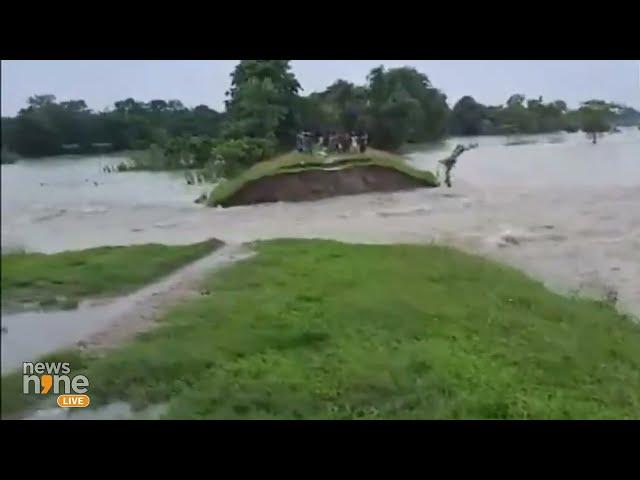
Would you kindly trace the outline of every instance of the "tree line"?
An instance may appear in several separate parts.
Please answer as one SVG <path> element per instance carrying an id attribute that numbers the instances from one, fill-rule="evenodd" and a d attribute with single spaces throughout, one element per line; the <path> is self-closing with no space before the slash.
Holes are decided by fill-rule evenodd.
<path id="1" fill-rule="evenodd" d="M 483 105 L 470 96 L 463 97 L 453 107 L 450 118 L 449 131 L 456 135 L 510 134 L 530 134 L 562 131 L 573 132 L 580 130 L 589 133 L 604 132 L 617 125 L 631 126 L 640 123 L 640 113 L 632 108 L 617 104 L 594 99 L 583 102 L 578 109 L 571 110 L 563 100 L 544 102 L 542 97 L 535 99 L 527 99 L 523 94 L 514 94 L 508 98 L 504 105 L 492 106 Z"/>
<path id="2" fill-rule="evenodd" d="M 15 117 L 2 119 L 2 149 L 27 157 L 35 157 L 73 153 L 92 153 L 96 151 L 115 151 L 144 149 L 155 143 L 163 143 L 171 137 L 185 135 L 197 135 L 216 136 L 223 115 L 203 105 L 190 109 L 185 108 L 179 100 L 154 100 L 145 103 L 129 98 L 115 103 L 113 108 L 102 112 L 95 112 L 89 109 L 84 100 L 56 101 L 55 95 L 36 95 L 29 98 L 27 107 L 21 109 Z"/>
<path id="3" fill-rule="evenodd" d="M 503 106 L 486 106 L 465 95 L 450 109 L 445 94 L 433 85 L 426 75 L 410 67 L 386 69 L 381 66 L 371 70 L 363 86 L 339 79 L 323 91 L 304 96 L 288 60 L 243 60 L 231 72 L 231 84 L 223 113 L 202 105 L 188 109 L 178 100 L 153 100 L 144 103 L 131 98 L 115 102 L 112 108 L 101 111 L 91 111 L 83 100 L 57 101 L 54 95 L 36 95 L 28 99 L 27 104 L 15 117 L 2 119 L 2 143 L 3 159 L 10 154 L 31 157 L 103 151 L 144 150 L 156 145 L 170 152 L 181 145 L 195 145 L 200 163 L 211 156 L 209 151 L 231 140 L 233 145 L 259 143 L 259 149 L 245 147 L 243 151 L 269 151 L 289 148 L 294 144 L 296 132 L 303 129 L 325 133 L 331 132 L 367 131 L 373 147 L 394 150 L 406 143 L 428 142 L 449 135 L 509 134 L 583 130 L 591 132 L 608 130 L 612 124 L 640 124 L 640 111 L 595 99 L 572 111 L 561 99 L 545 103 L 542 98 L 527 99 L 521 94 L 512 95 Z"/>

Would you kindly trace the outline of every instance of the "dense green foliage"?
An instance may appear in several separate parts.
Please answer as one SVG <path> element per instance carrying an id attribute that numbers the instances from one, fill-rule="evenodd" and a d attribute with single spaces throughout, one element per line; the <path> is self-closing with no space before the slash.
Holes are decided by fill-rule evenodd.
<path id="1" fill-rule="evenodd" d="M 640 327 L 602 303 L 556 295 L 516 270 L 445 247 L 398 245 L 352 245 L 329 241 L 281 240 L 257 244 L 259 255 L 211 276 L 206 287 L 210 294 L 177 306 L 160 321 L 159 327 L 100 358 L 71 356 L 73 372 L 89 376 L 92 407 L 120 399 L 139 407 L 167 403 L 166 418 L 202 418 L 423 419 L 619 419 L 640 417 Z M 3 411 L 19 408 L 24 399 L 17 374 L 2 379 Z"/>
<path id="2" fill-rule="evenodd" d="M 611 118 L 613 115 L 612 106 L 600 100 L 591 100 L 586 103 L 585 101 L 580 109 L 581 127 L 583 131 L 592 135 L 593 143 L 597 143 L 597 134 L 603 132 L 610 130 Z"/>
<path id="3" fill-rule="evenodd" d="M 386 70 L 382 67 L 378 67 L 369 72 L 367 86 L 358 86 L 343 80 L 338 80 L 323 92 L 315 93 L 299 100 L 300 123 L 303 128 L 324 133 L 331 130 L 340 131 L 365 130 L 369 135 L 372 146 L 392 150 L 407 142 L 424 142 L 442 137 L 446 131 L 446 122 L 449 111 L 445 95 L 432 86 L 427 76 L 412 68 L 406 67 Z"/>
<path id="4" fill-rule="evenodd" d="M 273 156 L 276 152 L 276 141 L 272 139 L 244 137 L 236 139 L 230 139 L 203 137 L 177 137 L 167 141 L 162 145 L 153 144 L 148 150 L 133 152 L 130 155 L 132 162 L 115 166 L 118 171 L 133 170 L 157 170 L 196 169 L 201 171 L 203 178 L 212 179 L 229 176 Z"/>
<path id="5" fill-rule="evenodd" d="M 265 160 L 273 156 L 275 152 L 275 143 L 272 139 L 252 138 L 243 138 L 239 139 L 233 139 L 220 142 L 214 145 L 211 151 L 211 160 L 207 167 L 216 169 L 216 165 L 220 165 L 222 176 L 227 176 L 237 172 L 238 170 L 245 169 L 255 164 Z"/>
<path id="6" fill-rule="evenodd" d="M 459 135 L 473 135 L 523 133 L 544 133 L 564 130 L 574 132 L 580 129 L 588 133 L 607 131 L 611 126 L 632 124 L 634 118 L 640 113 L 631 108 L 596 100 L 586 102 L 577 110 L 568 109 L 566 103 L 561 100 L 545 103 L 542 98 L 527 100 L 523 95 L 517 94 L 511 96 L 504 105 L 494 106 L 486 106 L 477 102 L 470 96 L 463 97 L 454 105 L 450 119 L 450 132 Z"/>
<path id="7" fill-rule="evenodd" d="M 386 69 L 382 66 L 372 69 L 364 86 L 339 79 L 323 91 L 301 96 L 302 88 L 292 72 L 288 60 L 242 60 L 232 72 L 225 112 L 221 113 L 202 105 L 189 110 L 178 100 L 155 100 L 140 102 L 131 98 L 115 102 L 113 108 L 100 112 L 91 111 L 83 100 L 56 101 L 54 95 L 36 95 L 28 99 L 28 104 L 15 118 L 2 118 L 2 162 L 15 161 L 15 154 L 26 157 L 107 151 L 156 149 L 136 164 L 141 168 L 180 168 L 191 163 L 201 166 L 214 158 L 211 153 L 213 140 L 263 139 L 276 150 L 293 147 L 296 132 L 304 128 L 324 135 L 330 132 L 366 131 L 373 147 L 393 150 L 408 142 L 424 142 L 437 139 L 447 134 L 466 135 L 551 132 L 560 130 L 575 131 L 581 128 L 600 131 L 607 125 L 632 125 L 640 121 L 640 112 L 625 106 L 609 104 L 609 114 L 603 117 L 593 114 L 593 108 L 568 109 L 566 103 L 560 100 L 546 103 L 540 98 L 527 100 L 523 94 L 513 94 L 504 105 L 484 106 L 469 96 L 462 97 L 450 110 L 445 95 L 432 84 L 427 76 L 410 67 Z M 257 161 L 257 156 L 244 155 L 245 160 L 226 169 Z"/>
<path id="8" fill-rule="evenodd" d="M 77 100 L 58 103 L 53 95 L 37 95 L 28 99 L 28 107 L 21 110 L 15 118 L 2 118 L 2 148 L 25 157 L 36 157 L 50 155 L 143 149 L 155 143 L 163 144 L 169 138 L 182 135 L 194 135 L 217 136 L 223 115 L 202 105 L 187 110 L 178 100 L 153 100 L 147 103 L 138 102 L 131 98 L 116 102 L 113 109 L 102 112 L 91 111 L 83 100 Z"/>
<path id="9" fill-rule="evenodd" d="M 619 108 L 616 115 L 614 119 L 614 124 L 621 126 L 632 126 L 637 125 L 640 129 L 640 112 L 632 108 L 625 106 L 618 106 Z"/>
<path id="10" fill-rule="evenodd" d="M 10 253 L 1 255 L 1 278 L 2 306 L 17 306 L 26 302 L 49 306 L 73 306 L 80 299 L 91 296 L 116 295 L 130 291 L 212 251 L 220 245 L 219 241 L 210 240 L 192 245 L 169 246 L 156 244 L 135 245 L 124 247 L 102 247 L 78 251 L 70 251 L 47 255 L 39 253 Z"/>
<path id="11" fill-rule="evenodd" d="M 229 121 L 225 128 L 225 136 L 232 138 L 248 137 L 255 138 L 264 138 L 271 141 L 276 141 L 284 145 L 293 145 L 298 126 L 295 109 L 296 99 L 301 87 L 290 69 L 289 60 L 243 60 L 236 67 L 231 76 L 231 88 L 227 94 L 229 98 L 226 105 Z"/>

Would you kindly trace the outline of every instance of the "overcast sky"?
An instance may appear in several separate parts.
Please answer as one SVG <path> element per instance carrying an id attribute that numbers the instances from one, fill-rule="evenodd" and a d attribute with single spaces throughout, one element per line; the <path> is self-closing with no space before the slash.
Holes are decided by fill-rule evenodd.
<path id="1" fill-rule="evenodd" d="M 475 60 L 294 60 L 291 65 L 306 94 L 324 89 L 339 77 L 362 85 L 370 69 L 381 64 L 390 67 L 409 65 L 428 75 L 432 83 L 446 93 L 450 106 L 462 96 L 468 95 L 485 104 L 503 104 L 512 93 L 522 93 L 529 97 L 543 96 L 546 101 L 562 99 L 574 108 L 580 101 L 597 98 L 624 103 L 640 109 L 640 61 L 577 61 L 547 60 L 533 61 L 493 60 L 489 61 Z M 24 106 L 28 97 L 34 94 L 53 93 L 59 100 L 84 99 L 91 109 L 101 110 L 119 100 L 129 97 L 142 101 L 154 99 L 179 99 L 188 107 L 206 104 L 218 110 L 223 109 L 225 94 L 230 82 L 230 74 L 238 60 L 106 60 L 88 61 L 74 60 L 2 61 L 1 108 L 3 116 L 13 116 Z"/>

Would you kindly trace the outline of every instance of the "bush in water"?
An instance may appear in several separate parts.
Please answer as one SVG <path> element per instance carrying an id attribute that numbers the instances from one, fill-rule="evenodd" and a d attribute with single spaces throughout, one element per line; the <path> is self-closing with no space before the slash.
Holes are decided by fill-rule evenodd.
<path id="1" fill-rule="evenodd" d="M 216 178 L 227 176 L 265 160 L 275 154 L 275 142 L 266 139 L 252 138 L 243 138 L 215 142 L 217 143 L 211 150 L 211 154 L 208 162 L 206 168 L 209 177 Z"/>
<path id="2" fill-rule="evenodd" d="M 203 137 L 178 137 L 168 141 L 162 146 L 154 144 L 146 150 L 132 153 L 131 157 L 133 164 L 129 165 L 123 164 L 116 167 L 118 171 L 133 170 L 158 170 L 195 168 L 205 170 L 205 175 L 210 178 L 216 178 L 243 169 L 268 158 L 275 154 L 275 141 L 267 139 L 255 138 L 245 138 L 226 140 Z"/>

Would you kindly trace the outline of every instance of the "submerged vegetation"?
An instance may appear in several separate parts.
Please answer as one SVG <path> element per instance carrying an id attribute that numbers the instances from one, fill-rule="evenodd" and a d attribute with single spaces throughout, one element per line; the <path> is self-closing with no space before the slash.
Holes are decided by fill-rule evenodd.
<path id="1" fill-rule="evenodd" d="M 180 137 L 168 141 L 164 146 L 152 145 L 148 150 L 133 152 L 130 156 L 130 160 L 111 167 L 105 167 L 108 171 L 163 170 L 190 170 L 195 171 L 188 178 L 202 178 L 208 180 L 223 178 L 233 175 L 254 164 L 270 157 L 276 152 L 274 143 L 264 139 L 254 138 L 230 139 L 188 138 Z"/>
<path id="2" fill-rule="evenodd" d="M 79 300 L 89 297 L 117 295 L 127 293 L 192 261 L 213 251 L 222 244 L 216 240 L 209 240 L 198 244 L 172 246 L 153 244 L 111 247 L 101 247 L 78 251 L 70 251 L 53 254 L 29 253 L 8 253 L 1 256 L 1 275 L 2 307 L 19 307 L 26 304 L 50 308 L 74 308 Z"/>
<path id="3" fill-rule="evenodd" d="M 419 418 L 426 419 L 619 419 L 640 417 L 640 328 L 605 303 L 559 296 L 514 269 L 444 247 L 408 245 L 356 245 L 314 240 L 280 240 L 257 243 L 258 256 L 211 276 L 205 288 L 211 293 L 171 309 L 155 329 L 101 358 L 75 354 L 72 370 L 91 379 L 91 403 L 96 406 L 123 399 L 138 408 L 167 403 L 166 418 L 290 418 L 369 419 Z M 24 398 L 18 381 L 10 376 L 2 378 L 3 407 L 17 409 Z"/>

